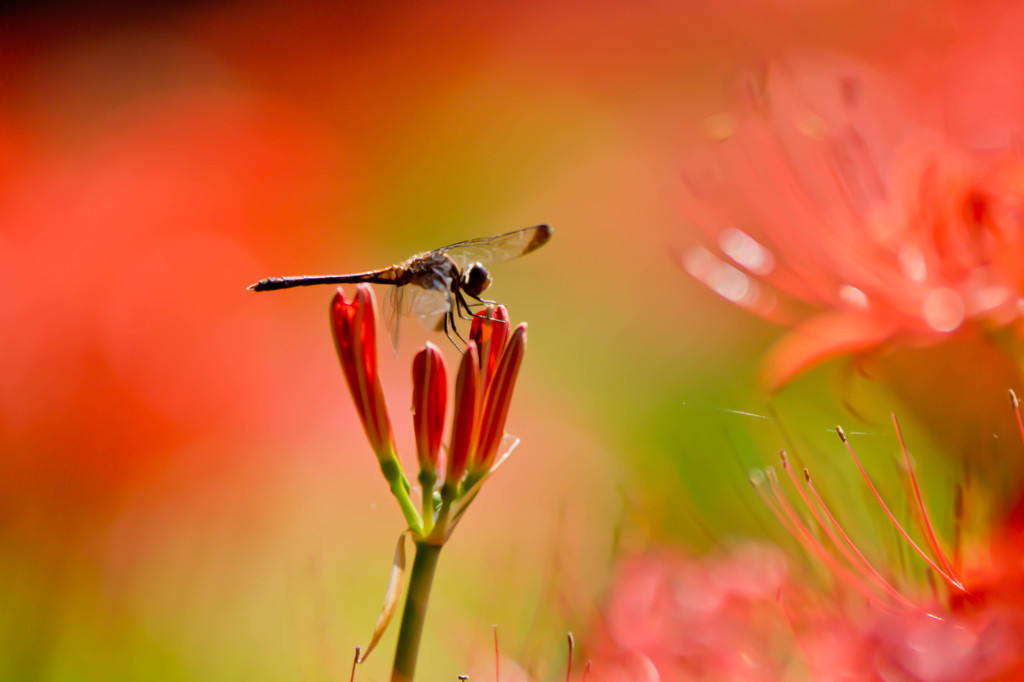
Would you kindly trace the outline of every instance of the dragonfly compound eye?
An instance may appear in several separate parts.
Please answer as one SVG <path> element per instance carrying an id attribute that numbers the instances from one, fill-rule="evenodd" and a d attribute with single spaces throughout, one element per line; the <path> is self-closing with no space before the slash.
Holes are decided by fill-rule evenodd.
<path id="1" fill-rule="evenodd" d="M 472 296 L 477 297 L 490 286 L 492 279 L 489 273 L 484 266 L 478 263 L 474 263 L 464 272 L 462 287 L 465 292 Z"/>

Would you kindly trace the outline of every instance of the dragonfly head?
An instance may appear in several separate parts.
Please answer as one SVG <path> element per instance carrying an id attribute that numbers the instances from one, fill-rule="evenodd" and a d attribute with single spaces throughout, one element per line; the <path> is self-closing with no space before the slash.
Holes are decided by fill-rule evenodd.
<path id="1" fill-rule="evenodd" d="M 492 279 L 486 268 L 481 263 L 474 263 L 465 269 L 462 276 L 461 287 L 469 296 L 477 297 L 491 285 Z"/>

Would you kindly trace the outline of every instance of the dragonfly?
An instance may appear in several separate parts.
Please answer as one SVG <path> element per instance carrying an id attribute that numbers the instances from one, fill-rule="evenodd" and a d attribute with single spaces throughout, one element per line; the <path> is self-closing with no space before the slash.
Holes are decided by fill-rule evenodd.
<path id="1" fill-rule="evenodd" d="M 538 249 L 550 240 L 552 229 L 549 225 L 543 224 L 493 236 L 462 241 L 415 255 L 401 263 L 370 271 L 337 275 L 309 275 L 264 278 L 249 286 L 252 291 L 267 291 L 322 284 L 370 283 L 392 285 L 384 301 L 385 320 L 393 343 L 397 351 L 399 316 L 410 316 L 425 322 L 440 317 L 437 327 L 442 329 L 455 346 L 459 347 L 451 333 L 466 343 L 456 326 L 456 318 L 468 320 L 472 314 L 471 306 L 495 304 L 480 297 L 493 281 L 487 266 L 513 259 Z"/>

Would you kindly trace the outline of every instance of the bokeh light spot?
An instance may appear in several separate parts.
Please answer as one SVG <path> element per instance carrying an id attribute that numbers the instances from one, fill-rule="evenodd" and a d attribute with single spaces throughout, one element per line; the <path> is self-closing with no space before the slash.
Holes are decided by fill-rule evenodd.
<path id="1" fill-rule="evenodd" d="M 759 275 L 766 275 L 772 272 L 775 266 L 775 258 L 769 250 L 754 239 L 736 227 L 729 227 L 722 231 L 719 237 L 719 245 L 723 252 L 737 263 L 753 273 Z"/>
<path id="2" fill-rule="evenodd" d="M 869 301 L 867 295 L 857 287 L 848 284 L 840 287 L 839 292 L 839 296 L 842 301 L 850 305 L 859 309 L 867 309 L 869 306 Z"/>
<path id="3" fill-rule="evenodd" d="M 922 311 L 926 323 L 933 329 L 940 332 L 949 332 L 958 328 L 963 322 L 966 312 L 965 303 L 959 293 L 948 287 L 940 287 L 929 292 L 925 298 Z"/>

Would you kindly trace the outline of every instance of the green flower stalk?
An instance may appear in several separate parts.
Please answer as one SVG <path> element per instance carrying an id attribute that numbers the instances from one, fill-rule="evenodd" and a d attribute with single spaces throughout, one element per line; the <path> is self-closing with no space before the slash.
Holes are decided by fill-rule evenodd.
<path id="1" fill-rule="evenodd" d="M 466 349 L 462 354 L 455 384 L 452 433 L 445 467 L 440 460 L 447 399 L 447 368 L 439 349 L 430 343 L 413 358 L 413 420 L 419 470 L 417 478 L 423 498 L 419 510 L 411 498 L 412 489 L 399 460 L 378 371 L 376 352 L 376 310 L 371 287 L 359 284 L 354 299 L 346 301 L 340 288 L 331 303 L 331 322 L 339 359 L 356 408 L 384 476 L 404 516 L 416 549 L 400 628 L 392 676 L 392 682 L 412 682 L 433 578 L 441 549 L 484 483 L 519 442 L 505 433 L 504 428 L 515 383 L 525 353 L 526 327 L 525 323 L 510 333 L 509 315 L 503 306 L 489 307 L 474 316 Z M 383 611 L 362 661 L 370 653 L 398 607 L 397 595 L 404 570 L 403 532 Z"/>

